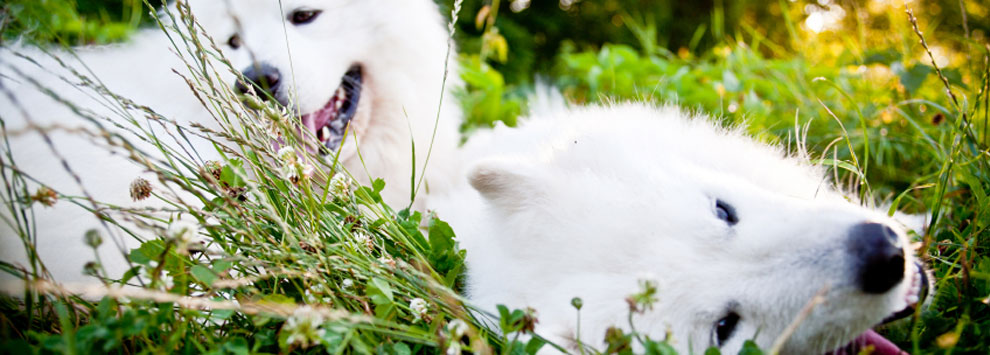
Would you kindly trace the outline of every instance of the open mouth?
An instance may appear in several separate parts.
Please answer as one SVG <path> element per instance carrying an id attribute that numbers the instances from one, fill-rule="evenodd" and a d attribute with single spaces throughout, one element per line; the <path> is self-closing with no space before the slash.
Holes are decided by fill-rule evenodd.
<path id="1" fill-rule="evenodd" d="M 337 150 L 344 139 L 349 122 L 355 117 L 362 90 L 362 70 L 360 66 L 354 65 L 343 76 L 340 84 L 324 107 L 314 112 L 303 115 L 301 119 L 303 125 L 319 142 L 319 153 L 325 155 Z"/>
<path id="2" fill-rule="evenodd" d="M 838 349 L 829 352 L 828 355 L 847 355 L 858 354 L 862 350 L 868 347 L 874 348 L 870 354 L 879 355 L 891 355 L 908 354 L 899 348 L 892 342 L 875 331 L 871 329 L 861 334 L 848 344 Z M 928 293 L 929 281 L 927 274 L 922 265 L 916 263 L 917 272 L 913 273 L 911 286 L 905 296 L 905 301 L 907 305 L 905 308 L 892 314 L 883 320 L 880 325 L 886 324 L 901 319 L 908 317 L 914 314 L 920 302 L 926 298 Z"/>

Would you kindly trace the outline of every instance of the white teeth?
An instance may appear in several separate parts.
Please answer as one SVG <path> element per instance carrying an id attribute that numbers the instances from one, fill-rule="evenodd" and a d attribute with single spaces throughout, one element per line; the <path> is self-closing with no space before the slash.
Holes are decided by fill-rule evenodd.
<path id="1" fill-rule="evenodd" d="M 321 140 L 324 142 L 330 139 L 331 133 L 331 132 L 328 126 L 325 126 L 321 128 L 320 133 Z"/>
<path id="2" fill-rule="evenodd" d="M 907 303 L 910 305 L 917 303 L 918 301 L 919 300 L 917 295 L 909 295 L 906 299 Z"/>
<path id="3" fill-rule="evenodd" d="M 335 95 L 336 99 L 340 101 L 342 101 L 346 99 L 346 91 L 343 87 L 339 87 L 336 92 Z"/>

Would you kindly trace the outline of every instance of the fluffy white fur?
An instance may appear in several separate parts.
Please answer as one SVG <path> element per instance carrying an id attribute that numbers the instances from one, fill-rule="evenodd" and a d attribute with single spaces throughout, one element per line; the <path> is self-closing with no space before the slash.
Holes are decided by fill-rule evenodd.
<path id="1" fill-rule="evenodd" d="M 291 98 L 294 112 L 305 115 L 325 106 L 351 65 L 361 65 L 364 76 L 360 102 L 340 157 L 343 164 L 362 184 L 383 177 L 388 184 L 383 194 L 385 201 L 399 208 L 409 204 L 412 163 L 412 142 L 415 138 L 417 179 L 423 166 L 432 137 L 444 74 L 448 35 L 436 5 L 430 0 L 189 0 L 194 15 L 237 70 L 244 70 L 256 62 L 278 67 L 284 78 L 281 94 Z M 149 207 L 149 202 L 132 203 L 127 186 L 140 175 L 152 182 L 158 193 L 167 193 L 154 176 L 122 155 L 120 149 L 109 149 L 101 139 L 67 131 L 82 128 L 95 133 L 97 127 L 36 89 L 32 79 L 88 112 L 112 119 L 101 125 L 139 144 L 137 137 L 113 125 L 119 105 L 77 85 L 78 79 L 49 56 L 37 50 L 16 47 L 0 49 L 0 115 L 6 124 L 15 163 L 27 173 L 64 195 L 80 196 L 84 189 L 98 201 L 129 207 Z M 110 90 L 187 127 L 194 122 L 214 129 L 219 125 L 176 72 L 189 74 L 187 68 L 174 52 L 171 40 L 156 28 L 137 32 L 127 44 L 74 49 L 75 55 L 57 50 L 53 54 L 74 70 L 102 82 Z M 64 201 L 51 208 L 35 207 L 38 251 L 57 279 L 64 281 L 81 280 L 83 263 L 96 259 L 83 242 L 83 231 L 100 226 L 93 214 Z M 434 189 L 449 185 L 451 154 L 456 150 L 459 109 L 447 91 L 426 182 Z M 24 247 L 5 222 L 0 231 L 2 260 L 24 264 Z M 33 127 L 61 127 L 49 133 L 55 148 L 82 181 L 77 184 Z M 125 261 L 108 240 L 101 252 L 104 265 L 115 272 L 123 269 Z M 296 26 L 284 20 L 298 9 L 323 11 L 312 23 Z M 189 137 L 201 160 L 217 159 L 217 152 L 207 140 Z M 157 124 L 142 123 L 165 137 L 164 144 L 180 149 Z M 237 32 L 243 44 L 238 50 L 227 45 L 227 39 Z M 233 85 L 235 75 L 221 71 L 220 85 Z M 125 250 L 136 245 L 134 239 L 117 234 Z M 449 89 L 458 86 L 456 75 L 451 75 L 447 84 Z M 137 145 L 145 151 L 156 151 L 148 144 Z"/>
<path id="2" fill-rule="evenodd" d="M 916 302 L 920 276 L 910 252 L 905 249 L 905 278 L 885 294 L 871 295 L 856 290 L 848 247 L 850 228 L 859 223 L 876 222 L 891 226 L 906 249 L 904 228 L 881 212 L 860 206 L 833 189 L 820 168 L 728 129 L 668 107 L 627 104 L 613 106 L 558 109 L 537 115 L 517 129 L 501 127 L 474 137 L 465 148 L 471 162 L 461 178 L 469 183 L 445 197 L 434 199 L 437 214 L 451 223 L 467 253 L 469 299 L 492 313 L 498 303 L 514 308 L 534 307 L 538 315 L 537 333 L 573 350 L 578 315 L 570 303 L 573 296 L 584 299 L 579 336 L 587 345 L 599 346 L 609 325 L 628 329 L 626 297 L 638 291 L 638 280 L 650 279 L 659 283 L 658 301 L 652 310 L 634 317 L 637 330 L 659 340 L 670 330 L 672 343 L 684 353 L 700 353 L 714 344 L 714 325 L 732 308 L 742 319 L 731 337 L 722 346 L 722 353 L 736 354 L 747 338 L 768 349 L 820 290 L 826 301 L 816 306 L 786 343 L 782 353 L 797 354 L 823 353 L 844 345 L 891 314 Z M 716 199 L 732 204 L 738 215 L 738 224 L 730 225 L 716 216 Z"/>

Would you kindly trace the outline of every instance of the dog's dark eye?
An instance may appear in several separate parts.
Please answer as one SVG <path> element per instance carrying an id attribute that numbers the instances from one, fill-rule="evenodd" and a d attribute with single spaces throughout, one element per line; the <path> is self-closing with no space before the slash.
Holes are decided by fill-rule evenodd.
<path id="1" fill-rule="evenodd" d="M 323 11 L 317 10 L 296 10 L 290 14 L 289 19 L 292 24 L 296 25 L 300 25 L 309 23 L 315 20 Z"/>
<path id="2" fill-rule="evenodd" d="M 240 36 L 236 34 L 234 35 L 233 35 L 228 39 L 227 44 L 233 49 L 239 49 L 242 45 Z"/>
<path id="3" fill-rule="evenodd" d="M 738 218 L 735 210 L 732 206 L 725 202 L 721 200 L 716 200 L 715 212 L 718 218 L 724 221 L 730 225 L 734 225 L 738 222 Z"/>
<path id="4" fill-rule="evenodd" d="M 715 325 L 715 336 L 718 346 L 720 347 L 732 336 L 741 317 L 735 312 L 729 312 L 726 316 L 717 321 Z"/>

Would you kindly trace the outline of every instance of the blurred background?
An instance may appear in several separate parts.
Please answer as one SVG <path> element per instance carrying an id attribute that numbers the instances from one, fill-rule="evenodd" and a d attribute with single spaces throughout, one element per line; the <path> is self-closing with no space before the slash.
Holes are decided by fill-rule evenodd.
<path id="1" fill-rule="evenodd" d="M 990 241 L 988 128 L 990 6 L 986 0 L 708 0 L 692 1 L 652 0 L 467 0 L 461 3 L 455 34 L 465 87 L 458 94 L 465 113 L 464 136 L 500 121 L 512 126 L 526 111 L 526 101 L 537 78 L 558 87 L 571 101 L 584 102 L 637 99 L 682 106 L 733 123 L 744 123 L 754 137 L 792 150 L 802 141 L 818 163 L 831 168 L 837 181 L 865 200 L 885 201 L 906 212 L 926 213 L 939 218 L 923 239 L 923 249 L 939 280 L 934 305 L 909 324 L 885 329 L 888 336 L 913 353 L 985 353 L 990 344 Z M 70 45 L 99 44 L 125 40 L 138 26 L 151 24 L 151 13 L 141 0 L 1 0 L 0 15 L 3 45 L 25 40 Z M 924 49 L 905 10 L 912 9 L 930 48 Z M 437 1 L 448 20 L 454 5 L 451 0 Z M 799 138 L 795 126 L 806 128 Z"/>

